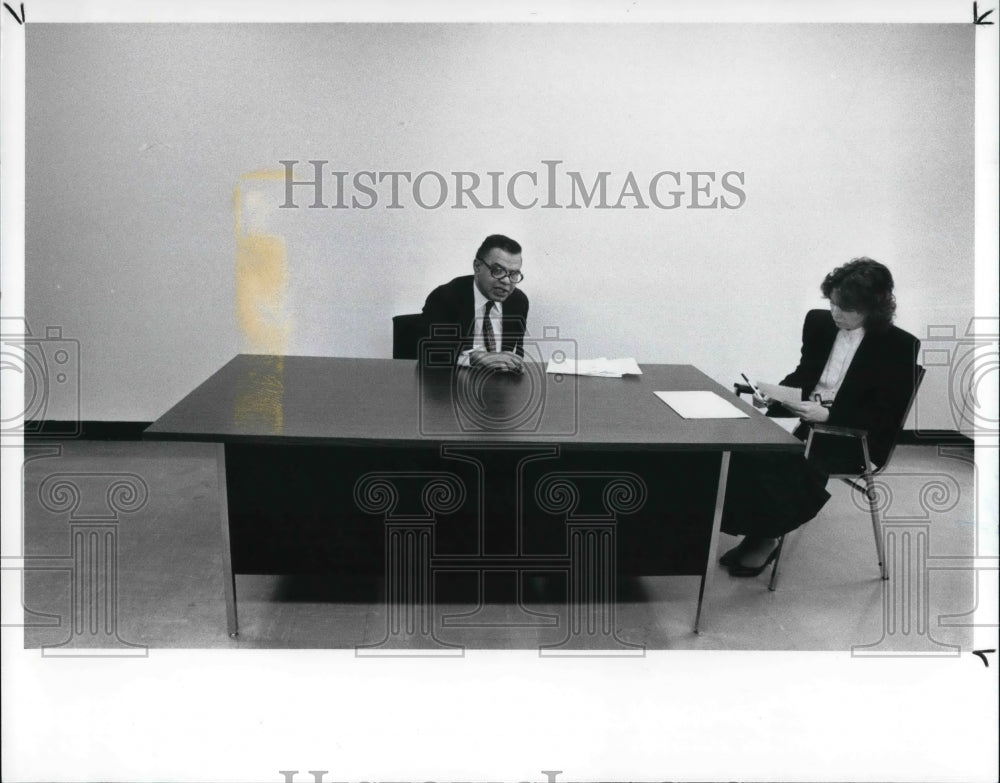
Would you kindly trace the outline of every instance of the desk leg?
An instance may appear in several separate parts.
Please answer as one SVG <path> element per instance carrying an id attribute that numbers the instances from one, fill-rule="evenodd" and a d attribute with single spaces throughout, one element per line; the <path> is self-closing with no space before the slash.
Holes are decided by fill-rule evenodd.
<path id="1" fill-rule="evenodd" d="M 704 595 L 711 582 L 711 578 L 714 573 L 714 565 L 717 559 L 718 544 L 726 492 L 729 466 L 731 453 L 727 451 L 722 452 L 715 509 L 707 561 L 700 585 L 696 615 L 693 632 L 698 633 Z"/>
<path id="2" fill-rule="evenodd" d="M 219 502 L 223 553 L 224 589 L 227 619 L 227 628 L 229 636 L 235 638 L 238 634 L 238 629 L 235 588 L 235 581 L 232 564 L 228 502 L 225 444 L 219 443 L 216 450 L 219 493 Z"/>

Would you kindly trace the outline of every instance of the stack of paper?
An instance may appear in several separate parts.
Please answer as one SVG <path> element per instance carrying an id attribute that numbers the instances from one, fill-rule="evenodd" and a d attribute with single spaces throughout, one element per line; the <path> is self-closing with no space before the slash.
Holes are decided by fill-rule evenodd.
<path id="1" fill-rule="evenodd" d="M 585 360 L 576 360 L 568 358 L 558 361 L 554 358 L 549 361 L 546 372 L 552 374 L 582 375 L 599 377 L 620 378 L 626 375 L 641 375 L 642 373 L 634 358 L 627 358 L 609 359 L 602 357 L 597 359 Z"/>

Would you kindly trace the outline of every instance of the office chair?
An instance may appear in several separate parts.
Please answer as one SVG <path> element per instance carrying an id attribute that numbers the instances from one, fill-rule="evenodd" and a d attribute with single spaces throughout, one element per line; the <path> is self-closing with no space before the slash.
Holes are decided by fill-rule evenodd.
<path id="1" fill-rule="evenodd" d="M 878 513 L 877 496 L 874 487 L 874 478 L 885 470 L 890 462 L 900 435 L 911 410 L 926 370 L 918 364 L 915 368 L 914 387 L 906 408 L 896 428 L 884 464 L 874 467 L 870 459 L 866 430 L 816 423 L 811 424 L 806 443 L 805 456 L 807 460 L 818 438 L 832 437 L 851 439 L 845 442 L 854 444 L 854 464 L 863 466 L 862 471 L 846 470 L 830 473 L 829 478 L 837 478 L 867 498 L 871 517 L 881 578 L 887 581 L 888 575 L 883 549 L 883 541 Z M 785 536 L 780 536 L 768 587 L 769 591 L 775 591 L 779 564 Z M 753 393 L 748 384 L 734 383 L 734 390 L 738 396 Z"/>
<path id="2" fill-rule="evenodd" d="M 419 359 L 419 341 L 427 336 L 427 324 L 423 313 L 397 315 L 392 318 L 393 326 L 393 359 Z"/>

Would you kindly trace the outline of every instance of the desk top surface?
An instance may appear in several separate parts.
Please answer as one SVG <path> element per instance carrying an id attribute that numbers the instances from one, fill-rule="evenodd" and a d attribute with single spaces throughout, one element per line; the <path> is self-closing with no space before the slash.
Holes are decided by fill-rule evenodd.
<path id="1" fill-rule="evenodd" d="M 616 378 L 546 375 L 544 365 L 528 363 L 524 375 L 509 375 L 462 369 L 423 367 L 410 360 L 243 355 L 236 356 L 145 430 L 148 439 L 240 443 L 418 446 L 440 443 L 489 444 L 558 444 L 570 448 L 616 447 L 630 449 L 803 451 L 802 443 L 691 365 L 640 365 L 644 375 Z M 654 395 L 654 391 L 711 390 L 749 414 L 749 418 L 685 420 Z"/>

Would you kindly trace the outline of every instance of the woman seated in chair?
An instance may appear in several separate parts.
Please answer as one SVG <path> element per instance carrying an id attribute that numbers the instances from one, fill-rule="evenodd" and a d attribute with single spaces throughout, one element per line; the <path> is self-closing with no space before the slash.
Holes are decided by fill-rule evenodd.
<path id="1" fill-rule="evenodd" d="M 767 398 L 754 404 L 768 405 L 768 416 L 798 416 L 802 422 L 793 434 L 805 441 L 813 422 L 866 430 L 871 461 L 878 467 L 886 461 L 912 397 L 919 340 L 892 324 L 896 306 L 891 273 L 883 264 L 862 256 L 835 269 L 822 281 L 821 292 L 830 302 L 830 310 L 813 310 L 806 314 L 802 336 L 801 360 L 796 370 L 782 380 L 779 385 L 801 389 L 801 400 L 778 404 Z M 825 488 L 830 472 L 864 471 L 861 460 L 855 458 L 850 468 L 843 467 L 844 449 L 815 449 L 816 442 L 808 460 L 799 455 L 733 455 L 721 530 L 726 533 L 745 537 L 719 559 L 734 576 L 757 576 L 777 555 L 779 538 L 813 518 L 830 497 Z M 858 441 L 848 444 L 855 454 L 861 451 Z"/>

